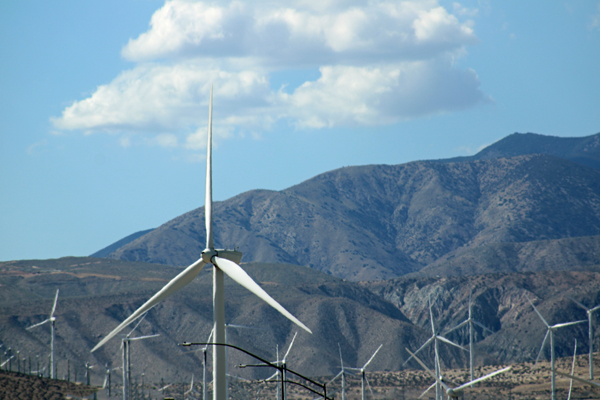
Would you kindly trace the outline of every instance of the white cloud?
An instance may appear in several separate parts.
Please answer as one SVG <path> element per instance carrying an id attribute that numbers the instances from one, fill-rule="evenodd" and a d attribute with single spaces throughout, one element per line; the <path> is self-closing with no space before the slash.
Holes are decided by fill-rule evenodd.
<path id="1" fill-rule="evenodd" d="M 291 117 L 298 121 L 299 126 L 317 128 L 345 125 L 373 125 L 388 124 L 415 117 L 464 109 L 475 104 L 492 101 L 479 90 L 479 81 L 473 70 L 463 71 L 452 69 L 450 60 L 430 62 L 420 61 L 400 63 L 383 67 L 354 67 L 338 66 L 321 68 L 321 76 L 316 82 L 307 82 L 290 95 L 281 94 Z"/>
<path id="2" fill-rule="evenodd" d="M 212 57 L 251 58 L 262 65 L 273 66 L 295 66 L 299 63 L 318 65 L 336 63 L 379 62 L 383 59 L 404 59 L 427 58 L 439 52 L 454 50 L 477 41 L 469 22 L 462 23 L 435 2 L 372 2 L 335 8 L 324 11 L 313 8 L 292 8 L 261 4 L 233 2 L 226 6 L 208 5 L 202 2 L 194 3 L 178 0 L 173 0 L 166 3 L 152 18 L 150 30 L 129 41 L 122 51 L 123 56 L 134 61 L 146 61 L 156 59 L 176 57 Z"/>
<path id="3" fill-rule="evenodd" d="M 472 20 L 460 20 L 476 16 L 476 11 L 454 3 L 451 13 L 434 0 L 393 2 L 385 1 L 297 0 L 284 6 L 271 1 L 215 3 L 173 0 L 165 3 L 152 17 L 149 30 L 130 40 L 122 50 L 122 56 L 137 63 L 134 67 L 119 74 L 112 82 L 98 86 L 91 96 L 75 102 L 64 109 L 60 117 L 52 118 L 53 125 L 60 130 L 120 132 L 122 145 L 130 146 L 135 135 L 142 135 L 148 144 L 197 150 L 205 147 L 208 94 L 212 82 L 215 88 L 215 140 L 224 140 L 236 133 L 257 136 L 278 120 L 286 119 L 299 128 L 316 128 L 355 124 L 364 125 L 390 124 L 406 119 L 463 109 L 490 100 L 480 90 L 478 77 L 474 71 L 456 69 L 450 60 L 466 55 L 466 47 L 477 42 Z M 306 82 L 288 93 L 272 91 L 269 80 L 270 72 L 319 67 L 321 75 L 318 79 Z"/>

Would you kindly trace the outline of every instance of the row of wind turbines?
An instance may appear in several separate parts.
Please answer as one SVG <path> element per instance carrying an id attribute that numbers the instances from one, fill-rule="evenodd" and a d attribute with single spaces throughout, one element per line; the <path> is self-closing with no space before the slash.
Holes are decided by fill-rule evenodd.
<path id="1" fill-rule="evenodd" d="M 302 329 L 311 334 L 311 330 L 263 290 L 239 265 L 242 255 L 239 251 L 215 249 L 212 213 L 212 106 L 213 89 L 211 85 L 210 97 L 207 140 L 205 212 L 206 246 L 199 259 L 181 272 L 98 343 L 91 351 L 95 352 L 130 324 L 141 318 L 158 303 L 181 289 L 188 284 L 209 264 L 213 264 L 213 328 L 211 332 L 212 342 L 219 345 L 213 347 L 213 400 L 227 400 L 227 389 L 226 346 L 226 340 L 224 275 L 228 276 L 260 298 Z M 510 367 L 496 371 L 483 377 L 475 378 L 473 372 L 473 329 L 474 325 L 490 330 L 472 318 L 470 295 L 468 318 L 456 327 L 442 333 L 437 330 L 429 302 L 432 335 L 407 361 L 413 358 L 434 376 L 435 381 L 432 387 L 436 387 L 436 399 L 442 399 L 442 389 L 446 389 L 447 396 L 455 398 L 466 388 L 500 373 L 508 371 Z M 470 352 L 470 382 L 455 388 L 449 388 L 442 378 L 438 349 L 440 343 L 445 343 Z M 137 326 L 122 340 L 123 364 L 124 399 L 127 399 L 127 383 L 130 379 L 130 371 L 129 358 L 131 341 L 151 338 L 158 335 L 130 337 Z M 535 307 L 530 303 L 547 327 L 546 337 L 542 345 L 542 350 L 548 336 L 550 336 L 552 375 L 552 399 L 555 400 L 554 344 L 553 339 L 554 331 L 560 328 L 585 322 L 585 320 L 553 325 L 549 325 Z M 48 319 L 26 329 L 30 329 L 51 322 L 51 377 L 55 379 L 54 340 L 55 319 L 54 315 L 58 298 L 57 290 L 52 310 Z M 443 336 L 466 325 L 469 327 L 469 350 Z M 420 351 L 432 343 L 434 347 L 434 373 L 429 369 L 417 355 Z M 356 370 L 362 374 L 364 399 L 365 385 L 369 386 L 364 370 L 378 352 L 381 345 L 365 365 L 359 369 L 344 368 L 340 353 L 341 371 L 334 379 L 341 377 L 343 386 L 347 370 Z M 580 303 L 576 303 L 587 310 L 590 333 L 590 379 L 593 379 L 592 348 L 592 315 L 600 306 L 588 309 Z M 206 346 L 203 350 L 203 398 L 206 399 Z M 278 363 L 285 363 L 291 344 L 282 360 L 277 360 Z M 344 389 L 341 398 L 345 398 Z M 283 387 L 280 392 L 285 392 Z"/>

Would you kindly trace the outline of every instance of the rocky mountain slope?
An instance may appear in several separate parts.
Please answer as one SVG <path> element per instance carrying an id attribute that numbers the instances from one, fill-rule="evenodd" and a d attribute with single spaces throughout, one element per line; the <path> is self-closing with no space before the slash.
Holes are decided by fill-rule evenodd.
<path id="1" fill-rule="evenodd" d="M 343 168 L 325 173 L 283 191 L 253 190 L 214 205 L 216 243 L 224 247 L 240 247 L 245 261 L 280 262 L 308 266 L 317 270 L 355 281 L 393 278 L 434 265 L 482 247 L 504 243 L 523 243 L 600 235 L 600 171 L 557 157 L 545 155 L 527 155 L 518 157 L 449 163 L 415 162 L 399 165 L 379 165 Z M 168 222 L 111 253 L 109 258 L 186 266 L 196 260 L 204 246 L 204 209 L 199 208 Z M 498 270 L 526 270 L 521 264 L 508 262 L 513 255 Z M 560 249 L 566 257 L 577 249 Z M 556 246 L 570 242 L 556 242 Z"/>

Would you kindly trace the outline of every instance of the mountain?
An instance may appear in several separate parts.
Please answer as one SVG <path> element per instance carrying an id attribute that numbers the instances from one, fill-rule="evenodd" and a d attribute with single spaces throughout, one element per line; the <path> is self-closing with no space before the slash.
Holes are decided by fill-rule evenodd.
<path id="1" fill-rule="evenodd" d="M 393 280 L 364 282 L 360 284 L 394 305 L 415 324 L 427 329 L 430 323 L 428 301 L 432 301 L 435 323 L 443 329 L 450 329 L 468 318 L 469 289 L 472 289 L 472 317 L 495 333 L 489 333 L 475 326 L 475 339 L 479 363 L 506 363 L 532 361 L 536 359 L 547 329 L 527 300 L 527 295 L 550 324 L 586 320 L 583 324 L 557 330 L 555 334 L 556 356 L 561 357 L 572 355 L 574 338 L 578 342 L 577 354 L 587 354 L 589 347 L 587 317 L 586 312 L 567 297 L 571 297 L 591 308 L 600 304 L 600 267 L 596 266 L 587 271 L 551 271 L 489 274 L 466 277 L 419 278 L 415 277 L 403 277 Z M 468 344 L 468 328 L 463 328 L 447 335 L 449 339 Z M 548 342 L 542 356 L 550 358 Z M 597 352 L 599 332 L 595 332 L 594 339 Z"/>
<path id="2" fill-rule="evenodd" d="M 594 168 L 600 169 L 600 133 L 585 137 L 561 137 L 549 136 L 532 133 L 514 133 L 486 147 L 473 156 L 461 157 L 439 160 L 438 161 L 445 162 L 471 161 L 498 158 L 508 158 L 522 155 L 537 154 L 544 154 L 556 156 L 562 158 Z"/>
<path id="3" fill-rule="evenodd" d="M 506 243 L 523 243 L 600 235 L 600 171 L 554 156 L 538 154 L 515 157 L 446 163 L 422 161 L 398 165 L 375 165 L 343 168 L 325 173 L 282 191 L 253 190 L 214 205 L 215 242 L 224 247 L 240 247 L 247 262 L 272 262 L 304 265 L 329 274 L 356 281 L 392 278 L 415 272 L 481 247 Z M 111 253 L 109 258 L 184 266 L 196 260 L 204 247 L 204 208 L 198 208 L 168 222 Z M 506 257 L 507 264 L 494 270 L 528 270 L 523 264 L 511 264 L 511 257 Z"/>

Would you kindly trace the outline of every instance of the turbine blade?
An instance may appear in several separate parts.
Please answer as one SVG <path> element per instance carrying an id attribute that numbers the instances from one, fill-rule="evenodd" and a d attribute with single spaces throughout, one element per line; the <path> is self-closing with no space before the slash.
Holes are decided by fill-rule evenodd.
<path id="1" fill-rule="evenodd" d="M 161 335 L 159 334 L 154 334 L 152 335 L 143 336 L 139 337 L 131 338 L 129 339 L 130 341 L 139 340 L 150 338 L 157 337 Z"/>
<path id="2" fill-rule="evenodd" d="M 550 330 L 548 329 L 544 338 L 542 344 L 540 348 L 540 350 L 536 359 L 535 363 L 536 365 L 540 357 L 547 339 L 548 336 L 550 332 Z"/>
<path id="3" fill-rule="evenodd" d="M 469 322 L 469 319 L 467 319 L 456 326 L 450 329 L 443 332 L 442 334 L 446 335 L 447 334 L 451 332 L 460 328 Z"/>
<path id="4" fill-rule="evenodd" d="M 434 335 L 436 334 L 434 322 L 432 310 L 431 300 L 429 296 L 429 308 L 430 318 L 432 330 L 432 334 Z"/>
<path id="5" fill-rule="evenodd" d="M 267 293 L 237 264 L 229 260 L 215 256 L 213 259 L 219 269 L 220 269 L 231 278 L 239 284 L 249 290 L 289 319 L 296 324 L 308 332 L 312 334 L 311 330 L 307 327 L 276 301 Z"/>
<path id="6" fill-rule="evenodd" d="M 274 378 L 279 376 L 279 370 L 277 370 L 274 374 L 264 380 L 264 381 L 268 381 Z"/>
<path id="7" fill-rule="evenodd" d="M 482 324 L 474 320 L 472 320 L 472 322 L 480 327 L 485 330 L 489 331 L 490 333 L 494 333 L 494 332 Z"/>
<path id="8" fill-rule="evenodd" d="M 435 336 L 433 336 L 425 342 L 414 354 L 417 354 L 433 340 L 435 339 Z M 403 363 L 403 367 L 405 365 L 413 358 L 412 353 L 408 352 L 412 355 Z"/>
<path id="9" fill-rule="evenodd" d="M 469 382 L 459 386 L 452 390 L 461 390 L 485 380 L 489 379 L 499 374 L 509 371 L 512 367 L 510 366 L 505 368 L 498 370 L 486 375 Z"/>
<path id="10" fill-rule="evenodd" d="M 31 326 L 25 329 L 28 330 L 29 330 L 33 328 L 44 324 L 50 321 L 50 319 L 47 319 L 37 324 Z"/>
<path id="11" fill-rule="evenodd" d="M 454 346 L 468 352 L 469 350 L 453 342 L 442 336 L 439 336 L 438 334 L 437 338 L 446 343 Z"/>
<path id="12" fill-rule="evenodd" d="M 297 332 L 295 332 L 294 336 L 289 346 L 287 351 L 284 356 L 283 359 L 284 363 L 287 359 L 287 357 L 292 347 L 294 342 L 297 335 Z"/>
<path id="13" fill-rule="evenodd" d="M 544 323 L 547 327 L 551 327 L 550 326 L 547 322 L 543 317 L 541 314 L 533 304 L 527 295 L 525 295 L 527 299 L 532 306 L 534 310 Z"/>
<path id="14" fill-rule="evenodd" d="M 332 378 L 328 383 L 327 381 L 327 385 L 331 384 L 334 380 L 338 378 L 344 371 L 343 368 L 338 374 L 333 377 L 335 378 Z"/>
<path id="15" fill-rule="evenodd" d="M 574 375 L 574 371 L 576 359 L 577 345 L 577 340 L 575 339 L 574 349 L 572 362 L 571 375 Z M 570 381 L 568 396 L 567 400 L 570 400 L 572 391 L 573 381 L 571 378 Z"/>
<path id="16" fill-rule="evenodd" d="M 443 381 L 424 364 L 418 357 L 407 348 L 405 348 L 411 355 L 411 356 L 415 358 L 420 365 L 438 382 L 448 390 L 449 388 Z"/>
<path id="17" fill-rule="evenodd" d="M 563 295 L 575 303 L 580 307 L 587 311 L 589 311 L 589 309 L 581 303 L 573 298 L 567 295 Z"/>
<path id="18" fill-rule="evenodd" d="M 600 387 L 600 383 L 592 381 L 591 381 L 581 378 L 568 374 L 563 373 L 557 370 L 554 372 L 558 375 L 572 379 L 576 380 L 580 382 Z"/>
<path id="19" fill-rule="evenodd" d="M 366 368 L 374 358 L 380 349 L 382 348 L 383 344 L 381 344 L 373 354 L 370 359 L 366 362 L 362 368 L 362 370 L 366 369 Z"/>
<path id="20" fill-rule="evenodd" d="M 129 317 L 119 325 L 94 347 L 90 352 L 93 352 L 105 344 L 109 340 L 117 334 L 124 328 L 132 322 L 150 309 L 159 302 L 182 288 L 191 282 L 200 272 L 203 268 L 205 264 L 203 260 L 199 259 L 188 267 L 173 279 L 158 292 L 139 308 Z"/>
<path id="21" fill-rule="evenodd" d="M 53 318 L 57 303 L 57 301 L 59 293 L 59 289 L 57 289 L 55 296 L 55 297 L 52 309 L 50 316 L 50 319 Z"/>
<path id="22" fill-rule="evenodd" d="M 600 305 L 598 305 L 589 310 L 590 313 L 595 311 L 599 309 L 600 309 Z"/>
<path id="23" fill-rule="evenodd" d="M 437 382 L 438 381 L 434 381 L 434 383 L 423 392 L 419 397 L 419 399 L 421 398 L 433 388 L 436 386 Z"/>
<path id="24" fill-rule="evenodd" d="M 342 370 L 343 372 L 344 367 L 343 362 L 341 349 L 341 345 L 338 343 L 339 352 L 340 356 L 340 361 Z"/>
<path id="25" fill-rule="evenodd" d="M 137 323 L 134 327 L 126 336 L 128 339 L 130 336 L 145 318 L 147 314 L 147 313 L 148 312 L 144 313 L 142 317 L 139 319 Z"/>
<path id="26" fill-rule="evenodd" d="M 554 329 L 569 326 L 578 324 L 586 322 L 588 322 L 588 320 L 581 320 L 577 321 L 565 323 L 562 323 L 554 325 L 550 328 Z"/>
<path id="27" fill-rule="evenodd" d="M 211 83 L 210 99 L 209 102 L 209 114 L 207 138 L 207 153 L 206 176 L 205 208 L 206 245 L 206 249 L 214 249 L 213 235 L 212 230 L 212 110 L 213 88 Z"/>
<path id="28" fill-rule="evenodd" d="M 367 386 L 371 394 L 371 398 L 374 398 L 374 394 L 372 388 L 368 379 L 366 375 L 365 376 L 365 380 L 367 384 Z"/>

